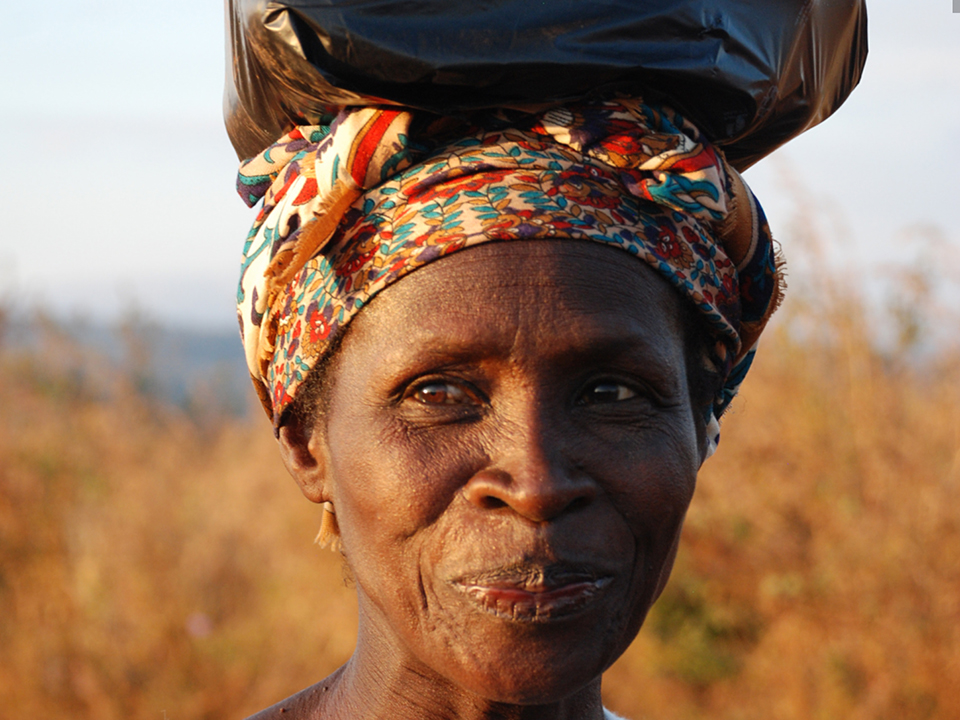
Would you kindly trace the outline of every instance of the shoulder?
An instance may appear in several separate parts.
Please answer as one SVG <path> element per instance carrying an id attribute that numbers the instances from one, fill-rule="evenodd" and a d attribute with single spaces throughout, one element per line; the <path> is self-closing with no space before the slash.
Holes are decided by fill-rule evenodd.
<path id="1" fill-rule="evenodd" d="M 324 683 L 321 682 L 295 694 L 247 718 L 247 720 L 305 720 L 316 716 L 316 708 L 324 689 Z"/>
<path id="2" fill-rule="evenodd" d="M 321 681 L 247 718 L 247 720 L 305 720 L 318 717 L 318 711 L 321 710 L 340 672 L 338 671 Z"/>

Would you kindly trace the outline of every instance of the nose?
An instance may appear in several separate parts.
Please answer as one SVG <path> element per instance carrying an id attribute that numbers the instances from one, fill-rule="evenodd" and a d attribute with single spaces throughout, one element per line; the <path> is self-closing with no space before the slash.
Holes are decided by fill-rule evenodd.
<path id="1" fill-rule="evenodd" d="M 554 428 L 547 428 L 543 422 L 534 421 L 519 427 L 514 425 L 493 454 L 490 464 L 476 473 L 466 484 L 463 491 L 467 500 L 476 506 L 485 509 L 508 507 L 521 516 L 533 522 L 542 523 L 589 505 L 597 495 L 597 484 L 584 469 L 565 457 L 563 433 Z"/>

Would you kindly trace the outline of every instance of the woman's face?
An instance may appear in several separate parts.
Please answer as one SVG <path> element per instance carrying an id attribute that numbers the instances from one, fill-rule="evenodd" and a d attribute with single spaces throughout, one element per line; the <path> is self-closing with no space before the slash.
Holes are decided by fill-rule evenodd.
<path id="1" fill-rule="evenodd" d="M 354 320 L 330 373 L 327 412 L 314 430 L 309 447 L 322 468 L 324 498 L 334 502 L 346 557 L 356 582 L 361 612 L 361 645 L 369 641 L 403 667 L 497 702 L 542 703 L 566 697 L 598 677 L 629 645 L 668 576 L 703 452 L 688 385 L 681 297 L 651 269 L 616 250 L 591 243 L 540 241 L 489 244 L 460 252 L 418 270 L 383 292 Z"/>

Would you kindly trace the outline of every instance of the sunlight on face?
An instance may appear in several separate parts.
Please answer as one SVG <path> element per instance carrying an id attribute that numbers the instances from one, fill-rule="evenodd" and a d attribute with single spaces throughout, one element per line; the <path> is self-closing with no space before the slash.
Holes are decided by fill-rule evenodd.
<path id="1" fill-rule="evenodd" d="M 346 554 L 360 597 L 361 639 L 369 632 L 393 652 L 397 663 L 497 701 L 530 703 L 555 700 L 596 679 L 629 645 L 669 573 L 685 512 L 692 495 L 701 455 L 686 374 L 682 298 L 650 268 L 616 250 L 593 244 L 548 241 L 483 245 L 426 266 L 380 294 L 353 322 L 328 381 L 332 383 L 326 423 L 315 430 L 328 458 L 328 492 L 335 505 Z"/>

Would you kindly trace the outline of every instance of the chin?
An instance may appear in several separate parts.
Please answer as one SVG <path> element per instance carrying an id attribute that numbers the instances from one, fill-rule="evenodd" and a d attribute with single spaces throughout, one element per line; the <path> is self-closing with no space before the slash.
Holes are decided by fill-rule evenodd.
<path id="1" fill-rule="evenodd" d="M 607 597 L 608 602 L 597 602 L 595 606 L 582 608 L 577 612 L 560 612 L 547 616 L 521 612 L 511 616 L 497 610 L 480 608 L 455 641 L 446 646 L 458 648 L 457 656 L 437 663 L 434 669 L 456 684 L 479 696 L 495 702 L 523 705 L 538 705 L 554 703 L 572 695 L 598 679 L 629 646 L 642 624 L 644 613 L 639 617 L 625 613 L 625 603 L 619 597 Z M 465 644 L 459 640 L 467 634 L 472 640 Z"/>

